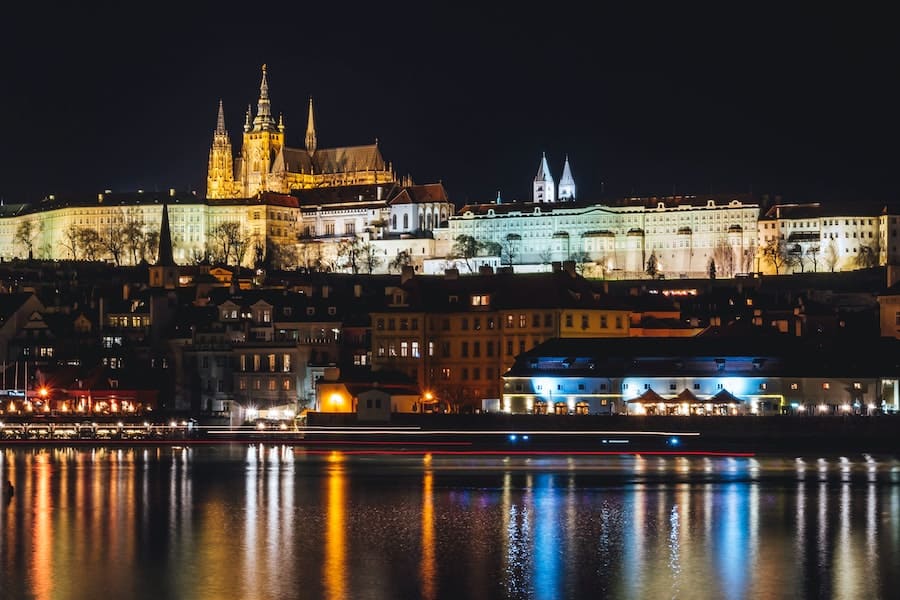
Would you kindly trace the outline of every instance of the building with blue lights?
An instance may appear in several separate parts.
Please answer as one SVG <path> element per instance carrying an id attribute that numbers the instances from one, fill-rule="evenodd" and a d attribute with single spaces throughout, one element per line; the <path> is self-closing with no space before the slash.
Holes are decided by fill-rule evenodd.
<path id="1" fill-rule="evenodd" d="M 890 338 L 873 339 L 802 337 L 771 333 L 741 336 L 721 335 L 715 329 L 694 338 L 655 338 L 551 339 L 518 356 L 512 368 L 504 374 L 501 410 L 507 413 L 720 415 L 769 414 L 862 415 L 899 410 L 898 381 L 900 374 L 900 341 Z"/>

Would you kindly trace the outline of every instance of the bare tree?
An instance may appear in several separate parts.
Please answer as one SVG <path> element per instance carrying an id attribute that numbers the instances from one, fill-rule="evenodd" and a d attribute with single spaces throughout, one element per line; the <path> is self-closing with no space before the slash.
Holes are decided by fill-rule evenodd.
<path id="1" fill-rule="evenodd" d="M 129 256 L 133 265 L 138 264 L 144 256 L 144 251 L 146 244 L 146 224 L 143 219 L 141 214 L 133 209 L 124 214 L 124 223 L 119 233 L 123 239 L 123 249 Z"/>
<path id="2" fill-rule="evenodd" d="M 818 256 L 820 249 L 818 245 L 813 245 L 806 250 L 806 254 L 809 258 L 814 272 L 818 272 Z"/>
<path id="3" fill-rule="evenodd" d="M 473 236 L 465 235 L 460 235 L 456 237 L 448 258 L 463 258 L 469 272 L 472 273 L 473 269 L 470 260 L 477 256 L 480 246 L 479 242 Z"/>
<path id="4" fill-rule="evenodd" d="M 521 242 L 521 234 L 509 233 L 504 239 L 501 257 L 502 262 L 503 262 L 509 266 L 512 266 L 515 259 L 518 255 Z"/>
<path id="5" fill-rule="evenodd" d="M 829 272 L 834 272 L 840 259 L 838 249 L 834 239 L 830 239 L 824 251 L 824 260 Z"/>
<path id="6" fill-rule="evenodd" d="M 720 238 L 715 243 L 712 254 L 712 259 L 716 266 L 716 273 L 728 278 L 734 276 L 735 260 L 735 254 L 733 246 L 724 238 Z"/>
<path id="7" fill-rule="evenodd" d="M 776 276 L 787 263 L 787 255 L 785 248 L 784 239 L 776 238 L 769 241 L 762 249 L 762 254 L 767 263 L 771 264 L 775 271 Z"/>
<path id="8" fill-rule="evenodd" d="M 491 241 L 479 242 L 479 251 L 487 256 L 492 256 L 501 257 L 503 247 L 499 242 Z"/>
<path id="9" fill-rule="evenodd" d="M 247 249 L 250 244 L 250 240 L 242 236 L 240 223 L 236 221 L 225 221 L 213 227 L 208 235 L 209 257 L 215 257 L 216 262 L 221 262 L 226 265 L 230 264 L 230 258 L 234 257 L 236 266 L 240 266 Z"/>
<path id="10" fill-rule="evenodd" d="M 647 261 L 646 268 L 645 270 L 646 274 L 652 278 L 656 278 L 658 274 L 658 260 L 656 256 L 655 251 L 652 251 Z"/>
<path id="11" fill-rule="evenodd" d="M 589 254 L 583 250 L 581 251 L 576 251 L 569 256 L 569 260 L 575 262 L 576 269 L 579 275 L 584 276 L 587 265 L 592 262 Z"/>
<path id="12" fill-rule="evenodd" d="M 412 258 L 408 249 L 404 249 L 402 250 L 398 250 L 396 255 L 387 265 L 389 271 L 395 270 L 402 273 L 403 267 L 408 266 L 412 263 Z"/>
<path id="13" fill-rule="evenodd" d="M 360 265 L 362 261 L 363 245 L 360 237 L 353 237 L 353 238 L 341 240 L 339 243 L 336 251 L 337 263 L 338 268 L 345 269 L 349 269 L 352 274 L 358 274 L 360 269 Z"/>
<path id="14" fill-rule="evenodd" d="M 25 254 L 28 258 L 32 258 L 33 254 L 35 241 L 40 232 L 41 227 L 40 223 L 36 224 L 30 220 L 25 220 L 20 223 L 17 228 L 14 237 L 14 241 L 19 245 L 24 247 Z"/>
<path id="15" fill-rule="evenodd" d="M 102 247 L 100 235 L 96 229 L 88 227 L 78 229 L 78 246 L 87 260 L 92 261 L 99 260 Z"/>
<path id="16" fill-rule="evenodd" d="M 101 249 L 111 256 L 116 266 L 120 266 L 122 261 L 122 255 L 124 254 L 126 246 L 126 240 L 122 233 L 124 215 L 120 210 L 118 214 L 110 215 L 105 226 L 99 233 L 99 241 Z"/>
<path id="17" fill-rule="evenodd" d="M 543 264 L 550 264 L 552 256 L 552 251 L 550 247 L 546 247 L 538 252 L 538 257 L 542 265 Z"/>
<path id="18" fill-rule="evenodd" d="M 144 243 L 141 252 L 141 260 L 154 261 L 158 255 L 159 239 L 159 232 L 150 230 L 145 233 L 143 239 Z M 193 248 L 192 252 L 195 253 L 199 251 Z"/>
<path id="19" fill-rule="evenodd" d="M 71 254 L 71 258 L 73 261 L 77 260 L 79 245 L 79 226 L 74 223 L 70 223 L 63 231 L 61 245 Z"/>
<path id="20" fill-rule="evenodd" d="M 372 274 L 380 265 L 382 261 L 381 257 L 378 256 L 376 248 L 371 243 L 366 242 L 361 245 L 361 260 L 362 266 L 368 274 Z"/>
<path id="21" fill-rule="evenodd" d="M 879 259 L 879 248 L 877 243 L 872 245 L 860 244 L 857 254 L 854 258 L 854 263 L 858 269 L 872 268 L 878 265 Z"/>

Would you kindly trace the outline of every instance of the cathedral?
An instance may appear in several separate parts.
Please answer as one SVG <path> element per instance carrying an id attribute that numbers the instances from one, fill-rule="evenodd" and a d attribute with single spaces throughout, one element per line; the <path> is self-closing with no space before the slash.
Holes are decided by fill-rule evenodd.
<path id="1" fill-rule="evenodd" d="M 377 144 L 335 148 L 318 148 L 315 127 L 312 99 L 310 97 L 304 149 L 285 145 L 285 127 L 282 115 L 276 121 L 271 111 L 266 68 L 263 64 L 256 115 L 248 105 L 244 126 L 240 153 L 235 155 L 225 126 L 224 111 L 221 100 L 218 109 L 218 116 L 208 163 L 207 199 L 251 198 L 265 192 L 288 194 L 295 190 L 299 190 L 364 185 L 392 184 L 398 180 L 390 164 L 385 163 Z"/>

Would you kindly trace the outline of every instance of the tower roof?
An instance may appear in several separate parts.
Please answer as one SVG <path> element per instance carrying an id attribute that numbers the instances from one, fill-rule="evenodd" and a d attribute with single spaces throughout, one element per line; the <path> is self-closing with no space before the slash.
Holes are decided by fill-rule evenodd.
<path id="1" fill-rule="evenodd" d="M 215 132 L 216 135 L 225 135 L 226 133 L 224 117 L 223 103 L 220 98 L 218 107 L 217 124 Z"/>
<path id="2" fill-rule="evenodd" d="M 311 96 L 309 100 L 308 118 L 308 122 L 305 140 L 307 152 L 311 155 L 315 153 L 317 144 L 314 121 L 313 100 Z"/>
<path id="3" fill-rule="evenodd" d="M 170 226 L 167 207 L 167 203 L 163 203 L 159 241 L 158 256 L 156 266 L 175 266 Z"/>
<path id="4" fill-rule="evenodd" d="M 269 96 L 268 91 L 266 65 L 262 64 L 262 73 L 260 87 L 260 93 L 258 101 L 257 114 L 253 121 L 253 131 L 278 131 L 276 123 L 272 116 Z"/>
<path id="5" fill-rule="evenodd" d="M 537 174 L 534 181 L 552 181 L 553 179 L 551 175 L 545 153 L 542 153 L 542 157 Z"/>
<path id="6" fill-rule="evenodd" d="M 572 175 L 569 163 L 568 156 L 566 156 L 562 175 L 560 180 L 560 184 L 563 185 L 569 184 L 574 186 L 574 179 Z"/>

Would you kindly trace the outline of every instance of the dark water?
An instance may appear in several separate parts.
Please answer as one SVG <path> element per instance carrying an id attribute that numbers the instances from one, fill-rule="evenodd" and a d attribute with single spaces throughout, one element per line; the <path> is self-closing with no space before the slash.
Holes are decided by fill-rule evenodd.
<path id="1" fill-rule="evenodd" d="M 554 457 L 387 456 L 312 452 L 281 445 L 225 445 L 186 447 L 146 447 L 0 448 L 0 476 L 15 483 L 15 493 L 0 516 L 0 598 L 73 599 L 332 599 L 655 598 L 832 598 L 867 599 L 900 598 L 900 461 L 892 457 L 717 458 L 656 456 Z"/>

